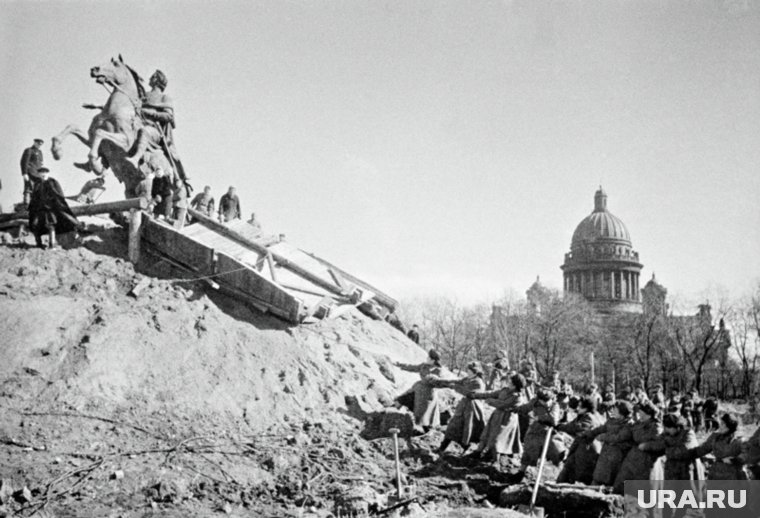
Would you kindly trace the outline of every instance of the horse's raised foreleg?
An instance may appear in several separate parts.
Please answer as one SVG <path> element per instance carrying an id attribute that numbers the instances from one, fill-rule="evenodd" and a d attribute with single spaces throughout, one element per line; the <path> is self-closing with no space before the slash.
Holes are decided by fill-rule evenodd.
<path id="1" fill-rule="evenodd" d="M 60 160 L 62 157 L 62 141 L 69 135 L 75 135 L 85 146 L 90 147 L 90 142 L 89 135 L 83 131 L 78 127 L 74 125 L 68 125 L 62 132 L 52 138 L 51 152 L 55 160 Z"/>
<path id="2" fill-rule="evenodd" d="M 99 148 L 102 142 L 106 140 L 111 142 L 126 152 L 130 148 L 132 144 L 131 140 L 123 133 L 110 132 L 102 129 L 97 129 L 94 133 L 94 135 L 88 156 L 91 169 L 98 175 L 103 174 L 104 167 L 99 155 Z"/>

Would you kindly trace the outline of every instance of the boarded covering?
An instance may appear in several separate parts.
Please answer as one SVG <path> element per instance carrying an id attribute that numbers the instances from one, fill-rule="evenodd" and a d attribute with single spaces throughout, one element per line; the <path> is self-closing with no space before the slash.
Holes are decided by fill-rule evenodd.
<path id="1" fill-rule="evenodd" d="M 190 209 L 190 213 L 197 222 L 178 229 L 147 219 L 143 229 L 145 240 L 174 261 L 195 271 L 209 274 L 220 288 L 260 308 L 293 322 L 337 317 L 352 307 L 362 308 L 370 304 L 389 312 L 395 308 L 396 301 L 324 260 L 306 252 L 280 238 L 261 234 L 259 229 L 239 220 L 223 224 Z"/>
<path id="2" fill-rule="evenodd" d="M 144 218 L 142 229 L 142 237 L 159 251 L 181 264 L 189 267 L 196 272 L 206 275 L 214 274 L 214 250 L 182 234 L 173 228 L 158 222 L 150 218 Z"/>
<path id="3" fill-rule="evenodd" d="M 228 286 L 240 294 L 253 299 L 255 305 L 257 302 L 267 310 L 281 317 L 294 322 L 299 322 L 302 305 L 300 301 L 276 284 L 265 278 L 254 269 L 222 253 L 217 253 L 216 275 L 216 281 L 221 285 Z"/>

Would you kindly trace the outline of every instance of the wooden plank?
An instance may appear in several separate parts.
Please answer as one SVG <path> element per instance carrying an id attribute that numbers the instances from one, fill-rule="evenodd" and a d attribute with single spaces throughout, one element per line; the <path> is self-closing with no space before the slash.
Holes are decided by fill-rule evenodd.
<path id="1" fill-rule="evenodd" d="M 263 255 L 269 253 L 270 249 L 245 237 L 239 233 L 212 219 L 192 209 L 189 209 L 190 214 L 203 224 L 217 232 L 250 248 Z M 322 278 L 285 257 L 272 251 L 272 257 L 277 264 L 305 278 L 314 284 L 332 293 L 340 295 L 344 295 L 343 291 L 336 285 Z"/>
<path id="2" fill-rule="evenodd" d="M 259 274 L 255 269 L 238 261 L 223 253 L 217 253 L 216 272 L 215 281 L 221 285 L 231 287 L 245 296 L 249 296 L 266 305 L 277 310 L 282 317 L 296 323 L 300 321 L 302 309 L 302 302 L 283 288 Z"/>
<path id="3" fill-rule="evenodd" d="M 184 235 L 178 230 L 149 218 L 144 218 L 142 228 L 143 239 L 164 254 L 189 267 L 193 270 L 204 275 L 210 275 L 214 273 L 214 250 Z"/>
<path id="4" fill-rule="evenodd" d="M 146 209 L 148 203 L 145 198 L 134 198 L 112 202 L 84 205 L 70 205 L 72 213 L 76 216 L 83 216 L 117 212 L 125 212 L 131 209 L 137 209 L 142 210 Z M 27 211 L 11 213 L 0 214 L 0 223 L 17 219 L 28 219 L 29 215 Z"/>

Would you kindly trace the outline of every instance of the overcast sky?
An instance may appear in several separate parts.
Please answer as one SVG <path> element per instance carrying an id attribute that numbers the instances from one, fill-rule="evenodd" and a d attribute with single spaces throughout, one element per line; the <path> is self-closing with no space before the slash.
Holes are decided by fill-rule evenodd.
<path id="1" fill-rule="evenodd" d="M 671 293 L 694 298 L 715 285 L 739 295 L 760 277 L 760 3 L 747 1 L 445 1 L 105 2 L 0 2 L 0 120 L 5 128 L 0 143 L 1 203 L 6 209 L 20 198 L 19 154 L 38 136 L 45 139 L 45 158 L 67 191 L 74 192 L 89 178 L 70 164 L 85 159 L 87 150 L 73 138 L 66 141 L 63 161 L 52 162 L 49 139 L 71 122 L 87 128 L 93 113 L 79 107 L 84 102 L 103 103 L 106 92 L 89 78 L 89 68 L 120 54 L 146 78 L 158 67 L 170 78 L 167 91 L 175 100 L 177 148 L 197 190 L 211 184 L 218 198 L 229 185 L 237 186 L 246 215 L 255 209 L 265 228 L 368 279 L 397 297 L 434 293 L 454 294 L 464 301 L 485 301 L 511 288 L 523 293 L 539 274 L 546 286 L 561 287 L 561 264 L 576 224 L 593 210 L 593 194 L 601 182 L 608 194 L 608 208 L 625 222 L 643 263 L 642 285 L 654 272 Z M 107 196 L 116 199 L 123 191 L 111 176 Z"/>

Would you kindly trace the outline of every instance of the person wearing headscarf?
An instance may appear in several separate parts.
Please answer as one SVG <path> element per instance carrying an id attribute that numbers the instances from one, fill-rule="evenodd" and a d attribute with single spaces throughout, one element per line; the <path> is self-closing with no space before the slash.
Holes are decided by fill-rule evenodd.
<path id="1" fill-rule="evenodd" d="M 711 453 L 716 459 L 707 471 L 707 480 L 749 480 L 741 459 L 744 442 L 741 438 L 737 437 L 738 420 L 727 412 L 721 418 L 720 429 L 712 434 L 700 445 L 692 449 L 695 458 L 699 458 Z"/>
<path id="2" fill-rule="evenodd" d="M 440 425 L 440 403 L 437 396 L 437 389 L 445 385 L 442 381 L 442 367 L 440 354 L 436 350 L 431 349 L 425 362 L 418 364 L 411 364 L 395 363 L 397 367 L 406 371 L 419 373 L 420 379 L 410 390 L 413 395 L 413 402 L 412 407 L 416 425 L 421 427 L 425 431 Z M 405 397 L 406 393 L 398 398 L 400 400 Z"/>
<path id="3" fill-rule="evenodd" d="M 637 420 L 630 426 L 632 446 L 624 458 L 613 484 L 613 492 L 623 495 L 624 489 L 625 480 L 656 480 L 661 471 L 657 466 L 658 455 L 640 450 L 637 445 L 656 440 L 662 432 L 662 427 L 659 410 L 654 404 L 648 400 L 636 406 Z"/>
<path id="4" fill-rule="evenodd" d="M 459 401 L 451 418 L 448 422 L 444 438 L 438 449 L 438 453 L 443 453 L 452 442 L 456 442 L 466 451 L 472 443 L 478 442 L 485 427 L 485 419 L 483 403 L 472 396 L 485 390 L 485 384 L 483 380 L 483 369 L 479 362 L 472 361 L 467 366 L 468 375 L 458 380 L 445 380 L 446 387 L 453 389 L 463 396 Z"/>
<path id="5" fill-rule="evenodd" d="M 603 444 L 601 452 L 593 473 L 593 485 L 613 486 L 621 465 L 633 443 L 631 429 L 633 413 L 632 405 L 627 401 L 621 400 L 612 405 L 608 411 L 609 417 L 604 425 L 584 434 L 588 439 L 595 438 Z"/>
<path id="6" fill-rule="evenodd" d="M 469 396 L 474 399 L 484 400 L 495 409 L 491 415 L 481 437 L 477 448 L 472 456 L 481 457 L 487 454 L 491 454 L 493 460 L 498 461 L 500 455 L 518 455 L 522 454 L 521 438 L 518 417 L 516 410 L 527 402 L 525 391 L 526 379 L 520 374 L 516 373 L 509 377 L 509 385 L 493 391 L 480 393 L 474 393 Z"/>
<path id="7" fill-rule="evenodd" d="M 509 371 L 509 361 L 505 358 L 499 358 L 493 364 L 487 385 L 488 390 L 498 390 L 501 381 Z"/>
<path id="8" fill-rule="evenodd" d="M 657 439 L 639 444 L 639 449 L 643 451 L 658 455 L 665 455 L 664 480 L 705 480 L 704 468 L 700 460 L 694 456 L 693 449 L 699 445 L 693 430 L 683 416 L 672 414 L 666 414 L 663 419 L 663 432 Z"/>
<path id="9" fill-rule="evenodd" d="M 595 429 L 604 424 L 604 417 L 597 412 L 597 403 L 595 398 L 587 396 L 579 401 L 577 408 L 577 417 L 572 421 L 566 424 L 560 424 L 557 429 L 574 437 L 566 459 L 556 481 L 562 483 L 571 483 L 580 482 L 584 484 L 591 484 L 594 470 L 601 448 L 601 442 L 583 435 L 584 433 Z"/>
<path id="10" fill-rule="evenodd" d="M 531 420 L 525 436 L 523 456 L 521 462 L 521 468 L 524 473 L 526 467 L 536 465 L 540 458 L 547 433 L 554 433 L 553 429 L 559 424 L 562 412 L 552 390 L 540 389 L 536 397 L 525 406 L 523 411 L 528 413 Z M 566 448 L 559 444 L 551 445 L 547 453 L 547 459 L 556 464 L 562 461 L 567 452 Z"/>

